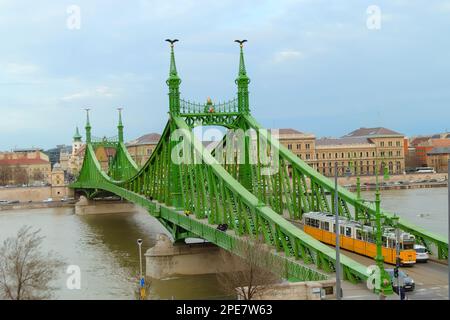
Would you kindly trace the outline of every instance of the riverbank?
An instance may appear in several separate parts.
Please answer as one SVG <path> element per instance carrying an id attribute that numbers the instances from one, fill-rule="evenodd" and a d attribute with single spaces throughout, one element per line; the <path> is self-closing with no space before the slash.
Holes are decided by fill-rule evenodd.
<path id="1" fill-rule="evenodd" d="M 385 190 L 415 189 L 426 188 L 432 188 L 447 187 L 448 179 L 447 174 L 441 173 L 436 173 L 434 174 L 413 174 L 391 175 L 388 180 L 384 180 L 383 175 L 379 176 L 379 181 L 380 189 Z M 360 185 L 361 191 L 372 191 L 376 189 L 376 176 L 360 176 Z M 351 191 L 356 191 L 356 177 L 352 176 L 353 177 L 342 177 L 338 178 L 338 183 Z"/>
<path id="2" fill-rule="evenodd" d="M 0 211 L 12 210 L 31 209 L 52 208 L 70 207 L 74 207 L 76 202 L 72 201 L 53 201 L 51 202 L 23 202 L 8 204 L 1 204 L 0 207 Z"/>

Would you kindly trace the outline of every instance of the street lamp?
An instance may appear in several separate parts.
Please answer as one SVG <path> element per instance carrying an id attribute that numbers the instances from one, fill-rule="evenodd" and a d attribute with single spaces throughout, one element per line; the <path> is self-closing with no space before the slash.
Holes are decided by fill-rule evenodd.
<path id="1" fill-rule="evenodd" d="M 340 238 L 339 215 L 338 192 L 338 164 L 337 160 L 334 164 L 335 187 L 334 190 L 334 199 L 335 221 L 335 234 L 336 238 L 335 240 L 336 260 L 335 264 L 336 280 L 336 297 L 339 301 L 342 297 L 342 293 L 340 275 L 341 271 L 340 270 Z M 348 167 L 342 166 L 340 168 L 346 168 Z"/>
<path id="2" fill-rule="evenodd" d="M 341 299 L 341 291 L 340 268 L 340 236 L 339 221 L 338 198 L 338 164 L 336 160 L 335 165 L 335 183 L 334 198 L 335 220 L 335 233 L 336 239 L 335 243 L 336 251 L 336 260 L 335 264 L 336 280 L 336 296 L 337 300 Z"/>
<path id="3" fill-rule="evenodd" d="M 144 300 L 145 296 L 145 280 L 143 276 L 142 259 L 142 239 L 138 239 L 137 242 L 139 250 L 139 255 L 140 273 L 140 296 L 141 300 Z"/>
<path id="4" fill-rule="evenodd" d="M 375 259 L 377 267 L 379 268 L 380 278 L 380 287 L 378 288 L 375 287 L 375 293 L 383 293 L 392 294 L 392 288 L 390 285 L 390 278 L 384 268 L 384 258 L 382 254 L 382 233 L 381 218 L 380 201 L 381 203 L 380 196 L 380 192 L 378 180 L 378 162 L 377 160 L 376 170 L 375 175 L 376 173 L 376 192 L 375 197 L 376 217 L 375 221 L 376 225 L 376 255 Z M 386 179 L 386 173 L 385 176 Z"/>
<path id="5" fill-rule="evenodd" d="M 448 256 L 447 258 L 449 262 L 450 260 L 450 236 L 450 157 L 448 160 L 448 174 L 447 178 L 448 190 L 448 229 L 449 227 L 448 234 Z M 449 265 L 448 284 L 448 299 L 450 299 L 450 263 Z"/>

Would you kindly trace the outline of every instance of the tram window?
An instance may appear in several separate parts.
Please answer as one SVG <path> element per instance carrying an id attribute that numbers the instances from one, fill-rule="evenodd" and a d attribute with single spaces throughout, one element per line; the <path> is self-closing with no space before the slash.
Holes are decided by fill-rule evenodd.
<path id="1" fill-rule="evenodd" d="M 305 218 L 305 223 L 306 225 L 310 225 L 310 218 Z"/>
<path id="2" fill-rule="evenodd" d="M 403 243 L 402 245 L 402 249 L 407 250 L 412 250 L 414 247 L 414 243 Z"/>
<path id="3" fill-rule="evenodd" d="M 329 231 L 329 222 L 325 222 L 321 221 L 321 229 L 328 231 Z"/>
<path id="4" fill-rule="evenodd" d="M 362 231 L 358 229 L 356 231 L 356 239 L 361 240 L 362 240 Z"/>
<path id="5" fill-rule="evenodd" d="M 336 226 L 337 225 L 333 224 L 333 233 L 336 233 Z"/>
<path id="6" fill-rule="evenodd" d="M 344 233 L 345 229 L 344 231 L 344 226 L 340 226 L 340 234 L 342 235 L 346 234 Z"/>
<path id="7" fill-rule="evenodd" d="M 382 236 L 382 245 L 386 247 L 387 245 L 387 238 L 384 236 Z"/>
<path id="8" fill-rule="evenodd" d="M 351 237 L 352 236 L 351 227 L 346 227 L 345 234 L 347 237 Z"/>
<path id="9" fill-rule="evenodd" d="M 375 242 L 373 236 L 373 234 L 371 233 L 367 233 L 367 242 L 375 243 L 373 242 Z"/>

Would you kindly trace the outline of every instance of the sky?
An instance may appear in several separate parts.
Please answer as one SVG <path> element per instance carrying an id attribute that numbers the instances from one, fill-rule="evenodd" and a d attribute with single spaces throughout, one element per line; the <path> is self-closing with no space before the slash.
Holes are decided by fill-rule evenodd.
<path id="1" fill-rule="evenodd" d="M 165 38 L 178 38 L 175 49 L 182 98 L 203 103 L 209 96 L 215 102 L 234 98 L 236 91 L 235 79 L 238 71 L 239 48 L 234 39 L 246 39 L 245 52 L 247 72 L 250 78 L 250 103 L 252 113 L 263 126 L 273 128 L 291 128 L 321 136 L 341 136 L 359 127 L 385 126 L 409 136 L 442 132 L 450 129 L 450 0 L 371 0 L 281 0 L 271 1 L 223 0 L 219 1 L 193 0 L 94 0 L 49 1 L 0 0 L 0 150 L 34 147 L 51 148 L 58 144 L 70 144 L 77 124 L 84 137 L 85 108 L 90 107 L 93 136 L 114 136 L 117 132 L 117 107 L 123 107 L 125 139 L 130 140 L 149 132 L 161 132 L 167 122 L 168 102 L 166 81 L 169 69 L 169 47 Z"/>

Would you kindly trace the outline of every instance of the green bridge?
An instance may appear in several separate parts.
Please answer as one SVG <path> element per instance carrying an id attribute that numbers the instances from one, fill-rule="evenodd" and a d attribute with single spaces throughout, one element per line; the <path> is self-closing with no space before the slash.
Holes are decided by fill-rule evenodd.
<path id="1" fill-rule="evenodd" d="M 114 194 L 143 207 L 167 229 L 175 242 L 190 237 L 201 237 L 227 250 L 239 254 L 236 249 L 242 242 L 250 245 L 263 240 L 271 257 L 286 265 L 281 276 L 292 281 L 319 280 L 334 277 L 336 253 L 334 249 L 314 239 L 291 222 L 302 218 L 303 213 L 314 211 L 334 212 L 334 182 L 320 174 L 278 142 L 271 131 L 266 130 L 251 116 L 248 86 L 250 81 L 245 68 L 243 47 L 241 42 L 238 76 L 235 81 L 238 96 L 222 104 L 189 102 L 180 98 L 180 79 L 176 68 L 173 41 L 171 45 L 169 77 L 166 82 L 169 89 L 169 117 L 160 141 L 147 162 L 139 169 L 127 151 L 123 137 L 123 125 L 119 109 L 118 137 L 98 139 L 92 137 L 88 110 L 86 128 L 86 146 L 83 164 L 77 179 L 70 187 L 90 198 Z M 364 201 L 344 188 L 338 187 L 338 210 L 339 214 L 364 223 L 373 222 L 376 210 L 375 205 Z M 434 250 L 440 259 L 447 259 L 448 245 L 447 240 L 400 218 L 398 224 L 401 229 L 414 235 L 417 241 Z M 221 126 L 228 129 L 228 134 L 210 150 L 192 133 L 195 126 Z M 340 263 L 344 279 L 353 282 L 364 281 L 369 277 L 367 267 L 341 254 Z M 103 171 L 94 151 L 101 146 L 115 148 L 116 152 L 107 172 Z M 394 224 L 393 214 L 382 210 L 383 225 Z M 229 227 L 226 231 L 217 230 L 217 225 L 226 223 Z M 237 151 L 233 144 L 240 139 L 241 143 Z"/>

